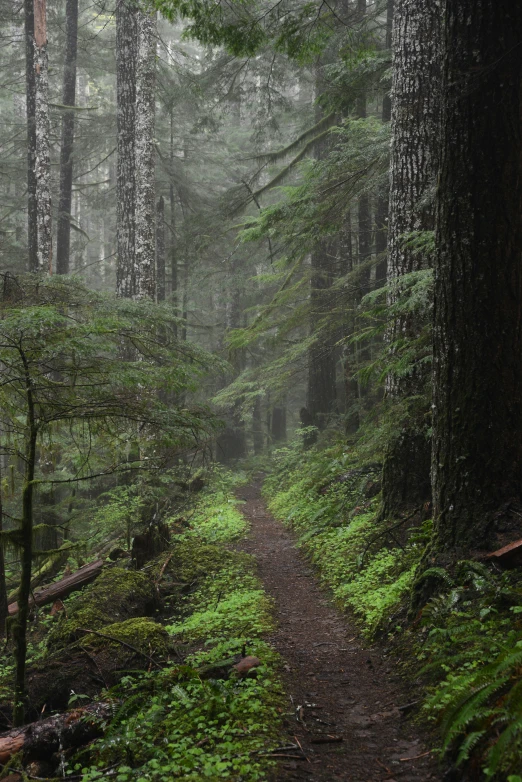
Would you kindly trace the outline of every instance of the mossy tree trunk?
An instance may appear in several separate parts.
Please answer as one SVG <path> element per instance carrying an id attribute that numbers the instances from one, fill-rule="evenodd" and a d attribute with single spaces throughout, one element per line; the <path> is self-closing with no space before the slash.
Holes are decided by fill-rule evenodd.
<path id="1" fill-rule="evenodd" d="M 522 483 L 522 60 L 522 4 L 483 0 L 444 0 L 444 19 L 442 152 L 437 201 L 438 215 L 435 281 L 433 476 L 435 527 L 434 549 L 453 559 L 490 544 L 495 533 L 495 518 L 505 522 L 513 503 L 520 510 Z M 511 519 L 514 535 L 520 537 L 520 520 L 516 513 Z"/>
<path id="2" fill-rule="evenodd" d="M 415 251 L 404 240 L 411 232 L 434 230 L 434 211 L 430 192 L 434 186 L 437 169 L 438 128 L 440 108 L 440 3 L 436 0 L 396 0 L 394 8 L 393 33 L 392 133 L 388 238 L 388 304 L 394 306 L 401 294 L 402 276 L 427 267 L 431 260 Z M 428 436 L 427 410 L 417 403 L 405 406 L 403 420 L 399 425 L 399 431 L 388 445 L 383 472 L 383 495 L 382 516 L 394 516 L 402 508 L 430 499 L 430 456 L 431 446 Z M 427 392 L 428 372 L 422 364 L 411 369 L 408 375 L 389 374 L 386 384 L 386 394 L 395 405 L 402 400 L 418 399 Z M 387 336 L 393 356 L 395 340 L 418 338 L 422 325 L 417 318 L 408 314 L 396 318 L 388 330 Z"/>

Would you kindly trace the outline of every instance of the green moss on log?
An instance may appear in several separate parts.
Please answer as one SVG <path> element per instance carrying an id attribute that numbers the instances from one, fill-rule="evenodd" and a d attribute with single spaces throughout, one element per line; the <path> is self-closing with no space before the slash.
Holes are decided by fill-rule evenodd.
<path id="1" fill-rule="evenodd" d="M 155 591 L 151 579 L 143 573 L 115 567 L 104 571 L 97 580 L 67 604 L 66 612 L 62 613 L 55 627 L 51 629 L 47 641 L 48 649 L 53 650 L 65 646 L 79 637 L 78 629 L 99 629 L 137 616 L 150 615 L 154 609 Z"/>

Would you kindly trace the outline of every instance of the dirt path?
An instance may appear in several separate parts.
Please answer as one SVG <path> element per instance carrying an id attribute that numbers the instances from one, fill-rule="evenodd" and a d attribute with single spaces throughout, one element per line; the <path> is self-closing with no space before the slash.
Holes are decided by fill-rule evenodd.
<path id="1" fill-rule="evenodd" d="M 285 660 L 285 689 L 290 699 L 282 744 L 300 745 L 304 751 L 287 751 L 294 758 L 282 759 L 275 780 L 291 780 L 369 782 L 421 782 L 440 779 L 436 764 L 398 708 L 408 703 L 408 696 L 389 680 L 393 675 L 392 663 L 382 659 L 376 651 L 364 649 L 356 631 L 330 603 L 325 593 L 319 589 L 312 571 L 296 548 L 293 536 L 268 514 L 260 495 L 260 484 L 240 489 L 239 497 L 247 501 L 241 509 L 251 522 L 252 528 L 249 538 L 239 547 L 257 557 L 260 576 L 268 593 L 275 599 L 278 628 L 270 640 Z"/>

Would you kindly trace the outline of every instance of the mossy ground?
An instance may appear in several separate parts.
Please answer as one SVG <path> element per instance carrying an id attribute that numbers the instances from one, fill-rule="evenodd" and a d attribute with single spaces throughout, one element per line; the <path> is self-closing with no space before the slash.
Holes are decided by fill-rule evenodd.
<path id="1" fill-rule="evenodd" d="M 193 650 L 182 664 L 174 662 L 163 669 L 124 679 L 114 694 L 122 704 L 106 735 L 72 766 L 73 774 L 82 771 L 83 782 L 104 778 L 105 768 L 119 763 L 115 779 L 121 782 L 175 779 L 197 782 L 215 780 L 254 782 L 265 778 L 270 766 L 269 749 L 276 743 L 281 710 L 281 689 L 276 674 L 277 656 L 261 636 L 271 627 L 271 605 L 254 574 L 254 562 L 247 555 L 231 550 L 228 546 L 246 532 L 247 524 L 229 487 L 221 485 L 220 491 L 203 495 L 190 520 L 190 528 L 173 540 L 172 555 L 163 572 L 171 596 L 173 615 L 165 630 L 175 644 L 189 643 Z M 262 661 L 254 676 L 242 679 L 230 674 L 230 661 L 223 670 L 217 663 L 239 656 L 244 648 Z M 158 577 L 168 555 L 161 555 L 151 569 L 154 578 Z M 201 674 L 208 669 L 216 673 Z"/>

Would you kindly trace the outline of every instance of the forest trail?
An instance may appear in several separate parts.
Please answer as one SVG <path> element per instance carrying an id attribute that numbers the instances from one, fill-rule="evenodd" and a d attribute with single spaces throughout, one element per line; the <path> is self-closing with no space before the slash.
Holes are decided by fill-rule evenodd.
<path id="1" fill-rule="evenodd" d="M 239 490 L 238 497 L 246 502 L 241 509 L 252 525 L 250 535 L 237 548 L 256 556 L 260 576 L 269 595 L 275 600 L 277 627 L 269 640 L 284 659 L 283 680 L 289 709 L 280 746 L 296 745 L 297 750 L 280 751 L 281 755 L 295 756 L 280 760 L 274 780 L 293 780 L 363 782 L 423 782 L 441 779 L 436 762 L 415 732 L 414 727 L 406 723 L 398 707 L 408 703 L 408 696 L 391 680 L 393 662 L 382 659 L 377 651 L 365 649 L 359 639 L 357 631 L 341 613 L 331 605 L 326 593 L 321 590 L 311 569 L 296 548 L 293 535 L 269 514 L 261 497 L 261 483 L 254 483 Z"/>

